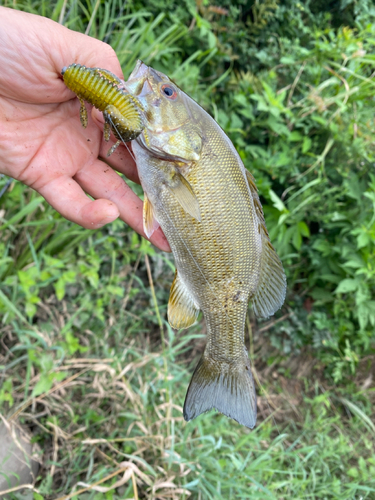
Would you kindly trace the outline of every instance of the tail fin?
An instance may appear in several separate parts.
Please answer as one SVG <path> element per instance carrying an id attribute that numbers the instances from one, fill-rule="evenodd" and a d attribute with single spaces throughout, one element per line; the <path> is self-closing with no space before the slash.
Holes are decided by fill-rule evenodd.
<path id="1" fill-rule="evenodd" d="M 217 361 L 207 357 L 204 353 L 196 368 L 190 383 L 186 397 L 183 412 L 185 420 L 188 421 L 196 417 L 202 413 L 215 408 L 220 412 L 233 419 L 242 425 L 252 429 L 256 423 L 257 408 L 255 388 L 248 357 L 245 354 L 244 359 L 231 364 Z"/>

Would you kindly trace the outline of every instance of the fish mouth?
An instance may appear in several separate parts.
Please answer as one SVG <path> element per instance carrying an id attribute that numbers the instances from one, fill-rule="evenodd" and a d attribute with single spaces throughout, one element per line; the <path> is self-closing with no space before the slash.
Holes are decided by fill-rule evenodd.
<path id="1" fill-rule="evenodd" d="M 124 87 L 128 92 L 136 97 L 141 98 L 146 96 L 150 93 L 155 92 L 157 87 L 159 83 L 166 79 L 169 80 L 166 76 L 159 73 L 159 72 L 148 66 L 140 60 L 138 60 L 135 67 L 132 72 L 127 81 L 125 82 Z"/>
<path id="2" fill-rule="evenodd" d="M 146 76 L 148 72 L 149 67 L 141 60 L 137 60 L 136 66 L 135 67 L 127 80 L 130 81 L 135 79 L 139 79 Z"/>
<path id="3" fill-rule="evenodd" d="M 138 59 L 136 65 L 131 74 L 129 77 L 128 81 L 130 81 L 134 79 L 138 79 L 137 80 L 142 78 L 149 79 L 150 77 L 159 82 L 163 79 L 160 73 L 152 68 L 146 65 L 143 61 L 139 60 Z"/>

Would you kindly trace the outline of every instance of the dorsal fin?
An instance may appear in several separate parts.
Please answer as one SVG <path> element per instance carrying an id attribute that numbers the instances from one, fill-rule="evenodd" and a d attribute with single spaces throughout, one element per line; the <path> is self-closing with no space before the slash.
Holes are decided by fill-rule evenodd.
<path id="1" fill-rule="evenodd" d="M 170 295 L 168 305 L 168 321 L 173 328 L 180 329 L 188 328 L 196 322 L 199 311 L 199 307 L 195 304 L 194 300 L 179 277 L 177 270 L 176 271 L 174 280 L 171 287 Z"/>
<path id="2" fill-rule="evenodd" d="M 250 172 L 246 171 L 246 175 L 249 187 L 252 195 L 256 213 L 258 220 L 258 228 L 262 241 L 261 265 L 259 281 L 256 292 L 252 298 L 253 304 L 253 309 L 256 316 L 262 318 L 267 318 L 275 313 L 284 303 L 286 291 L 286 279 L 282 264 L 275 250 L 270 241 L 269 235 L 266 226 L 263 212 L 254 179 Z"/>

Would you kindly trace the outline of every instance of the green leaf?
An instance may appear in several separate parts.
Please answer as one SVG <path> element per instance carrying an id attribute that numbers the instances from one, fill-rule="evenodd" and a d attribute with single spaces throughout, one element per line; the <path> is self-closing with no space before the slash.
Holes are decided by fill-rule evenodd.
<path id="1" fill-rule="evenodd" d="M 292 142 L 297 142 L 302 141 L 303 137 L 298 131 L 292 131 L 289 136 L 289 140 Z"/>
<path id="2" fill-rule="evenodd" d="M 27 301 L 25 307 L 25 311 L 27 315 L 30 319 L 33 318 L 37 311 L 37 307 L 31 302 Z"/>
<path id="3" fill-rule="evenodd" d="M 310 149 L 312 144 L 312 140 L 307 136 L 305 136 L 303 142 L 302 148 L 302 152 L 303 154 L 307 153 Z"/>
<path id="4" fill-rule="evenodd" d="M 369 319 L 369 311 L 367 307 L 366 303 L 362 303 L 357 306 L 357 315 L 360 327 L 363 331 L 365 329 L 368 323 Z"/>
<path id="5" fill-rule="evenodd" d="M 295 229 L 294 231 L 292 240 L 293 244 L 298 251 L 301 247 L 302 243 L 302 237 L 300 232 L 298 226 L 293 229 Z"/>
<path id="6" fill-rule="evenodd" d="M 333 250 L 331 245 L 328 240 L 318 239 L 314 242 L 313 247 L 315 249 L 320 251 L 318 252 L 321 252 L 323 257 L 326 257 L 332 254 Z"/>
<path id="7" fill-rule="evenodd" d="M 34 387 L 32 392 L 31 397 L 36 397 L 43 393 L 45 393 L 49 391 L 53 384 L 53 376 L 52 378 L 50 373 L 45 375 L 41 375 L 40 379 Z"/>
<path id="8" fill-rule="evenodd" d="M 357 238 L 357 248 L 360 249 L 366 246 L 372 241 L 370 235 L 366 232 L 362 231 Z"/>
<path id="9" fill-rule="evenodd" d="M 287 65 L 295 63 L 295 61 L 293 57 L 288 56 L 284 56 L 280 58 L 280 63 L 283 64 Z"/>
<path id="10" fill-rule="evenodd" d="M 31 397 L 36 397 L 40 395 L 49 391 L 55 381 L 61 381 L 65 379 L 68 373 L 66 372 L 54 372 L 56 373 L 41 374 L 40 379 L 35 386 L 32 392 Z"/>
<path id="11" fill-rule="evenodd" d="M 274 207 L 280 211 L 283 211 L 287 209 L 282 201 L 272 189 L 269 190 L 269 195 L 273 203 Z"/>
<path id="12" fill-rule="evenodd" d="M 4 224 L 0 226 L 0 231 L 2 231 L 7 227 L 10 225 L 14 224 L 19 221 L 24 217 L 34 212 L 34 211 L 37 207 L 45 202 L 44 198 L 40 196 L 38 196 L 29 203 L 23 208 L 19 211 Z"/>
<path id="13" fill-rule="evenodd" d="M 21 321 L 27 325 L 29 325 L 29 323 L 27 320 L 20 312 L 16 307 L 0 289 L 0 304 L 2 301 L 3 305 L 4 303 L 5 309 L 12 311 Z"/>
<path id="14" fill-rule="evenodd" d="M 67 344 L 67 348 L 68 348 L 70 354 L 74 354 L 76 351 L 83 352 L 87 351 L 88 348 L 80 345 L 79 340 L 77 337 L 75 337 L 73 333 L 69 330 L 70 331 L 67 331 L 65 335 L 65 339 Z"/>
<path id="15" fill-rule="evenodd" d="M 3 382 L 2 386 L 0 389 L 0 403 L 5 402 L 3 401 L 8 402 L 10 406 L 12 406 L 14 401 L 12 394 L 13 388 L 12 379 L 10 378 Z"/>
<path id="16" fill-rule="evenodd" d="M 357 280 L 353 279 L 344 279 L 335 290 L 335 293 L 345 293 L 357 290 L 359 284 Z"/>
<path id="17" fill-rule="evenodd" d="M 341 402 L 349 408 L 349 410 L 357 416 L 371 432 L 375 437 L 375 425 L 374 423 L 369 416 L 364 413 L 358 406 L 351 401 L 346 398 L 340 398 Z"/>
<path id="18" fill-rule="evenodd" d="M 299 231 L 300 232 L 302 236 L 309 237 L 310 235 L 310 231 L 308 227 L 305 222 L 302 221 L 298 223 L 298 227 Z"/>
<path id="19" fill-rule="evenodd" d="M 347 472 L 348 476 L 355 478 L 358 478 L 359 474 L 358 469 L 354 468 L 356 467 L 351 467 Z"/>
<path id="20" fill-rule="evenodd" d="M 54 285 L 56 296 L 58 300 L 62 300 L 64 298 L 65 294 L 65 281 L 61 276 Z"/>
<path id="21" fill-rule="evenodd" d="M 123 297 L 125 292 L 124 288 L 117 286 L 112 285 L 108 285 L 105 289 L 109 292 L 108 293 L 119 296 L 119 297 Z"/>

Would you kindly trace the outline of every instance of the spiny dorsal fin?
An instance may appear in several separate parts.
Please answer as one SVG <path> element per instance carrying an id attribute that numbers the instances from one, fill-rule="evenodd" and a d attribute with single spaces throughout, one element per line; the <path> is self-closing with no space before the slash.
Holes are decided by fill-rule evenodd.
<path id="1" fill-rule="evenodd" d="M 173 179 L 166 184 L 172 193 L 185 211 L 191 215 L 191 216 L 201 222 L 201 219 L 198 201 L 191 186 L 184 176 L 176 170 L 173 175 Z"/>
<path id="2" fill-rule="evenodd" d="M 154 232 L 154 231 L 158 229 L 159 225 L 158 221 L 156 219 L 153 207 L 146 194 L 144 192 L 143 213 L 143 224 L 144 232 L 149 239 Z"/>
<path id="3" fill-rule="evenodd" d="M 246 176 L 250 190 L 252 195 L 256 213 L 261 224 L 265 225 L 265 221 L 262 207 L 255 182 L 255 180 L 251 173 L 247 170 L 246 171 Z M 268 236 L 268 233 L 266 229 L 267 234 Z"/>
<path id="4" fill-rule="evenodd" d="M 188 328 L 196 322 L 199 310 L 190 294 L 180 279 L 176 269 L 175 277 L 171 287 L 170 295 L 168 305 L 168 321 L 173 328 L 180 329 Z"/>
<path id="5" fill-rule="evenodd" d="M 263 318 L 267 318 L 275 313 L 284 303 L 286 291 L 286 279 L 282 264 L 275 250 L 270 241 L 266 226 L 263 212 L 254 179 L 250 172 L 246 171 L 246 175 L 253 200 L 258 220 L 258 228 L 262 241 L 261 268 L 257 291 L 252 299 L 254 312 L 257 317 Z"/>

